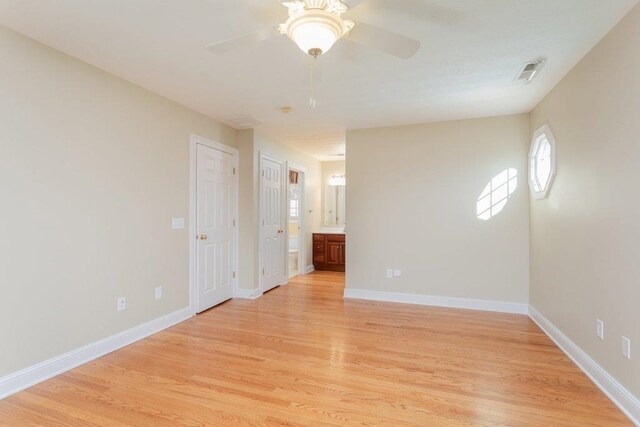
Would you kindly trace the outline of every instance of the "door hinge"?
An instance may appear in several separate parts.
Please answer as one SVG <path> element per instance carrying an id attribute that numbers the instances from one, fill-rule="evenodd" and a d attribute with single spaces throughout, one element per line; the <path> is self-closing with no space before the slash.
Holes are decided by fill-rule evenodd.
<path id="1" fill-rule="evenodd" d="M 264 178 L 265 174 L 265 172 L 263 169 L 262 171 L 262 175 Z"/>
<path id="2" fill-rule="evenodd" d="M 265 275 L 265 270 L 263 267 L 262 272 L 262 274 Z"/>
<path id="3" fill-rule="evenodd" d="M 232 275 L 232 276 L 235 280 L 236 276 L 236 272 L 234 271 Z"/>
<path id="4" fill-rule="evenodd" d="M 236 225 L 236 220 L 234 220 L 232 222 L 234 228 Z"/>
<path id="5" fill-rule="evenodd" d="M 236 169 L 234 166 L 233 171 L 233 175 L 236 175 Z"/>

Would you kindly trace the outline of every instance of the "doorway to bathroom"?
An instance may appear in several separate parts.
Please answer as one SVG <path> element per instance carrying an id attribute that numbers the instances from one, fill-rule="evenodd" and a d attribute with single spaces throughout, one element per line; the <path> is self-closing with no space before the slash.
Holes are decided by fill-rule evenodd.
<path id="1" fill-rule="evenodd" d="M 288 270 L 289 278 L 305 274 L 306 263 L 305 252 L 306 219 L 305 200 L 305 170 L 289 163 L 288 168 L 288 225 L 287 230 L 288 240 Z"/>

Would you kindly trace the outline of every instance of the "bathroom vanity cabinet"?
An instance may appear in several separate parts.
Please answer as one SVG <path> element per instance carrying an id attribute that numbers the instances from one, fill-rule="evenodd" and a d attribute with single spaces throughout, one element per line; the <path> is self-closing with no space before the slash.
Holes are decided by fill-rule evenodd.
<path id="1" fill-rule="evenodd" d="M 313 261 L 315 270 L 323 271 L 345 271 L 346 257 L 346 238 L 345 234 L 326 233 L 313 233 Z"/>

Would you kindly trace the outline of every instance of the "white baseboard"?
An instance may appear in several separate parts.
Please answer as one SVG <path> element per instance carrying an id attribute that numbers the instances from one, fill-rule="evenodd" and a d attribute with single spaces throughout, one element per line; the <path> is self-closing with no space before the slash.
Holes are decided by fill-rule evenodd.
<path id="1" fill-rule="evenodd" d="M 175 325 L 193 316 L 193 308 L 187 307 L 117 334 L 90 344 L 0 378 L 0 399 L 2 399 L 86 363 Z"/>
<path id="2" fill-rule="evenodd" d="M 529 316 L 580 369 L 608 396 L 611 401 L 615 404 L 638 426 L 640 426 L 640 400 L 632 394 L 587 354 L 573 342 L 559 329 L 543 315 L 533 307 L 529 306 Z"/>
<path id="3" fill-rule="evenodd" d="M 402 303 L 431 306 L 498 312 L 518 314 L 528 314 L 528 305 L 523 303 L 519 303 L 452 297 L 448 297 L 378 291 L 355 289 L 347 288 L 344 292 L 344 298 L 359 299 L 388 302 Z"/>
<path id="4" fill-rule="evenodd" d="M 314 271 L 315 271 L 314 265 L 310 265 L 305 268 L 305 273 L 303 274 L 308 274 Z"/>
<path id="5" fill-rule="evenodd" d="M 253 289 L 253 290 L 237 288 L 234 294 L 234 298 L 247 299 L 254 300 L 259 298 L 264 294 L 258 289 Z"/>

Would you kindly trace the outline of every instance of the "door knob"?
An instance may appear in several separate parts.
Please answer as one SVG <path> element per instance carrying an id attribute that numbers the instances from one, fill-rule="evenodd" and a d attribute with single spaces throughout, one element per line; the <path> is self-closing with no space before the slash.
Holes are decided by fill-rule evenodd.
<path id="1" fill-rule="evenodd" d="M 208 236 L 205 234 L 201 234 L 197 237 L 201 240 L 203 240 L 203 241 L 208 239 Z"/>

